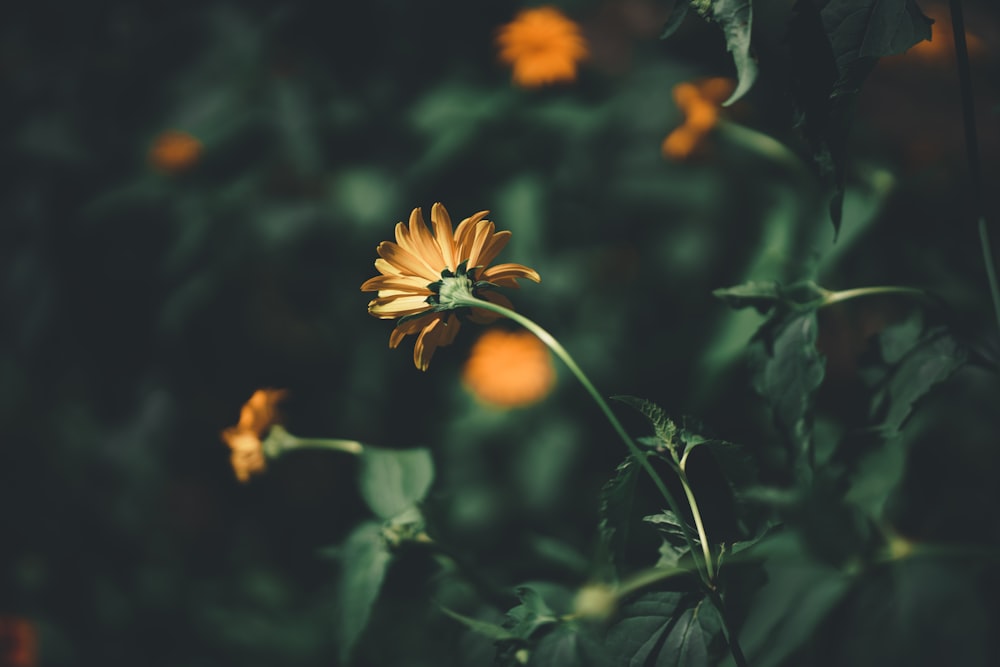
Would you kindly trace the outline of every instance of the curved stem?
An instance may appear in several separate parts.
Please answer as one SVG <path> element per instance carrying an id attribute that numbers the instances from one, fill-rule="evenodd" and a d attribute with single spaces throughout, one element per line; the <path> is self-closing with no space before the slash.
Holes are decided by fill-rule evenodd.
<path id="1" fill-rule="evenodd" d="M 716 126 L 720 133 L 735 143 L 793 172 L 800 173 L 806 173 L 802 160 L 784 144 L 770 136 L 737 123 L 721 119 Z"/>
<path id="2" fill-rule="evenodd" d="M 342 439 L 306 438 L 298 437 L 288 432 L 283 426 L 277 424 L 272 426 L 268 435 L 263 444 L 264 449 L 268 456 L 276 457 L 290 450 L 307 448 L 314 449 L 325 449 L 359 455 L 363 452 L 364 446 L 358 441 Z"/>
<path id="3" fill-rule="evenodd" d="M 533 333 L 561 359 L 596 403 L 638 463 L 650 477 L 654 484 L 669 506 L 679 519 L 683 516 L 675 499 L 643 453 L 628 434 L 603 397 L 597 390 L 583 371 L 560 343 L 547 331 L 530 319 L 514 311 L 494 303 L 474 297 L 460 300 L 461 305 L 489 310 L 515 321 Z M 705 570 L 699 563 L 698 571 L 703 583 L 708 587 L 712 587 L 714 577 L 710 561 L 705 563 Z M 689 548 L 695 553 L 694 539 L 684 521 L 680 520 L 681 528 Z"/>
<path id="4" fill-rule="evenodd" d="M 701 542 L 703 558 L 704 558 L 710 579 L 714 580 L 714 560 L 712 556 L 707 534 L 702 518 L 696 498 L 690 485 L 683 467 L 679 471 L 679 477 L 690 507 Z"/>

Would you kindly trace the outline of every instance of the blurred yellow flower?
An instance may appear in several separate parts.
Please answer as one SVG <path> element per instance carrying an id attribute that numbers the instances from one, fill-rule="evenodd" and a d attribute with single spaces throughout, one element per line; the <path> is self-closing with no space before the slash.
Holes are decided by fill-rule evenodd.
<path id="1" fill-rule="evenodd" d="M 238 424 L 223 431 L 221 435 L 223 440 L 231 448 L 231 464 L 238 479 L 242 482 L 247 482 L 251 475 L 263 472 L 266 468 L 266 460 L 261 439 L 262 435 L 274 424 L 277 418 L 276 406 L 287 394 L 286 390 L 262 389 L 256 391 L 242 407 Z"/>
<path id="2" fill-rule="evenodd" d="M 548 348 L 533 334 L 526 331 L 509 332 L 494 328 L 483 333 L 474 345 L 463 371 L 463 381 L 468 390 L 480 401 L 489 405 L 506 408 L 525 406 L 539 401 L 549 394 L 554 385 L 556 377 L 555 369 Z"/>
<path id="3" fill-rule="evenodd" d="M 499 29 L 496 40 L 500 50 L 499 59 L 513 67 L 513 79 L 516 84 L 525 87 L 538 87 L 560 81 L 573 81 L 576 77 L 577 63 L 589 56 L 587 44 L 580 31 L 579 26 L 554 7 L 545 6 L 520 11 L 512 21 Z"/>
<path id="4" fill-rule="evenodd" d="M 676 160 L 683 160 L 691 156 L 700 146 L 704 138 L 718 122 L 719 106 L 731 93 L 736 83 L 730 79 L 715 77 L 696 83 L 680 83 L 673 88 L 674 101 L 684 114 L 685 118 L 684 122 L 667 136 L 662 143 L 661 149 L 664 156 Z"/>
<path id="5" fill-rule="evenodd" d="M 402 222 L 397 223 L 395 230 L 396 242 L 384 241 L 378 245 L 375 267 L 381 273 L 362 284 L 361 291 L 377 291 L 377 296 L 368 305 L 368 312 L 379 319 L 400 319 L 390 336 L 389 345 L 393 349 L 409 334 L 418 334 L 414 349 L 414 364 L 421 370 L 426 370 L 437 347 L 449 345 L 454 339 L 461 325 L 456 310 L 479 324 L 495 320 L 499 315 L 479 308 L 463 308 L 457 297 L 479 298 L 510 308 L 510 300 L 490 289 L 494 287 L 518 287 L 516 278 L 526 278 L 540 283 L 538 272 L 519 264 L 508 263 L 489 266 L 511 237 L 510 231 L 496 232 L 494 223 L 484 218 L 489 211 L 481 211 L 463 220 L 453 232 L 450 216 L 442 203 L 434 203 L 431 212 L 434 235 L 427 227 L 420 208 L 412 209 L 408 226 Z"/>
<path id="6" fill-rule="evenodd" d="M 148 159 L 152 166 L 161 171 L 168 173 L 178 173 L 188 170 L 197 163 L 201 155 L 203 147 L 201 142 L 195 137 L 185 132 L 178 130 L 166 130 L 156 137 L 149 150 Z"/>

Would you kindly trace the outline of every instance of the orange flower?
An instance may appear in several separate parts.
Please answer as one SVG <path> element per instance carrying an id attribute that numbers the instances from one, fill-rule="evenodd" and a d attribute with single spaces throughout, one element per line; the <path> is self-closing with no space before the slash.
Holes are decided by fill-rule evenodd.
<path id="1" fill-rule="evenodd" d="M 513 81 L 523 87 L 537 87 L 560 81 L 575 81 L 577 63 L 589 56 L 587 44 L 580 31 L 579 26 L 556 8 L 546 6 L 520 11 L 512 22 L 500 28 L 496 40 L 500 50 L 499 59 L 513 67 Z"/>
<path id="2" fill-rule="evenodd" d="M 185 132 L 178 130 L 166 130 L 155 139 L 149 151 L 148 158 L 153 167 L 167 173 L 178 173 L 188 170 L 196 164 L 200 157 L 203 147 L 201 142 L 195 137 Z"/>
<path id="3" fill-rule="evenodd" d="M 548 349 L 535 335 L 526 331 L 508 332 L 494 328 L 483 333 L 474 345 L 463 371 L 463 381 L 468 390 L 482 402 L 493 406 L 505 408 L 525 406 L 540 401 L 551 391 L 556 378 L 555 369 Z"/>
<path id="4" fill-rule="evenodd" d="M 7 667 L 34 667 L 38 664 L 37 635 L 35 625 L 27 619 L 17 616 L 0 616 L 0 666 Z"/>
<path id="5" fill-rule="evenodd" d="M 729 79 L 716 77 L 707 79 L 697 84 L 681 83 L 674 87 L 673 94 L 676 103 L 685 115 L 684 123 L 669 134 L 662 143 L 661 149 L 665 157 L 676 160 L 682 160 L 691 156 L 701 144 L 704 138 L 718 122 L 719 106 L 731 93 L 735 83 Z"/>
<path id="6" fill-rule="evenodd" d="M 266 469 L 266 459 L 261 440 L 261 436 L 274 424 L 277 418 L 276 406 L 287 394 L 286 390 L 262 389 L 256 391 L 242 408 L 238 424 L 222 431 L 222 440 L 231 448 L 231 464 L 238 479 L 242 482 L 247 482 L 251 475 L 262 472 Z"/>
<path id="7" fill-rule="evenodd" d="M 442 203 L 434 203 L 431 212 L 434 235 L 427 227 L 420 208 L 412 209 L 408 226 L 399 221 L 395 229 L 396 242 L 384 241 L 378 245 L 375 266 L 381 274 L 366 281 L 361 287 L 361 291 L 377 291 L 377 297 L 368 304 L 368 312 L 379 319 L 400 319 L 390 336 L 389 345 L 393 349 L 409 334 L 419 333 L 414 348 L 414 364 L 421 370 L 426 370 L 437 347 L 448 345 L 454 340 L 460 325 L 458 314 L 478 323 L 490 322 L 498 317 L 495 313 L 469 306 L 469 301 L 479 298 L 510 308 L 510 300 L 490 289 L 497 287 L 518 287 L 516 280 L 523 277 L 540 283 L 538 272 L 519 264 L 508 263 L 489 266 L 512 236 L 509 231 L 496 232 L 494 222 L 484 219 L 489 211 L 481 211 L 463 220 L 453 232 L 450 216 Z"/>

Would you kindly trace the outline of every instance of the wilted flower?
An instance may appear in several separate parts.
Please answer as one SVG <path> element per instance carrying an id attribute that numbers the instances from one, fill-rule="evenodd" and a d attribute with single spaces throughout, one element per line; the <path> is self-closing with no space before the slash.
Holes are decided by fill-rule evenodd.
<path id="1" fill-rule="evenodd" d="M 276 406 L 287 394 L 286 390 L 262 389 L 256 391 L 242 407 L 238 424 L 222 431 L 222 440 L 231 448 L 231 464 L 238 479 L 242 482 L 248 481 L 251 475 L 262 472 L 266 469 L 266 458 L 263 448 L 261 437 L 275 422 L 277 417 Z"/>
<path id="2" fill-rule="evenodd" d="M 200 157 L 203 147 L 201 142 L 195 137 L 188 133 L 178 130 L 167 130 L 157 136 L 150 148 L 148 155 L 149 162 L 156 168 L 167 173 L 178 173 L 188 170 L 196 164 Z"/>
<path id="3" fill-rule="evenodd" d="M 664 156 L 676 160 L 686 159 L 696 150 L 708 133 L 718 123 L 719 106 L 731 93 L 735 85 L 730 79 L 716 77 L 707 79 L 699 83 L 680 83 L 673 88 L 673 95 L 676 103 L 685 116 L 684 122 L 667 136 L 661 146 Z"/>
<path id="4" fill-rule="evenodd" d="M 588 48 L 577 24 L 568 18 L 556 8 L 545 6 L 520 11 L 512 22 L 501 27 L 497 35 L 497 43 L 500 49 L 499 58 L 513 67 L 513 79 L 516 84 L 525 87 L 537 87 L 560 81 L 573 81 L 576 77 L 577 63 L 588 56 Z"/>
<path id="5" fill-rule="evenodd" d="M 474 345 L 463 371 L 463 383 L 476 398 L 487 404 L 505 408 L 529 405 L 542 399 L 552 390 L 556 376 L 549 350 L 535 335 L 527 331 L 517 331 L 509 332 L 497 329 L 484 332 Z"/>
<path id="6" fill-rule="evenodd" d="M 481 211 L 463 220 L 453 232 L 450 216 L 442 204 L 434 203 L 431 212 L 434 235 L 427 227 L 419 207 L 412 210 L 408 226 L 402 222 L 397 223 L 395 230 L 396 242 L 384 241 L 376 248 L 379 256 L 374 265 L 381 274 L 366 281 L 361 287 L 361 291 L 377 291 L 377 297 L 368 304 L 369 313 L 381 319 L 400 319 L 390 336 L 389 345 L 393 349 L 409 334 L 418 334 L 414 349 L 414 363 L 421 370 L 426 370 L 437 347 L 448 345 L 454 340 L 460 325 L 458 312 L 475 322 L 484 323 L 498 318 L 497 314 L 470 306 L 469 302 L 478 298 L 509 308 L 511 304 L 507 298 L 491 290 L 496 287 L 518 287 L 516 278 L 527 278 L 540 283 L 538 272 L 519 264 L 508 263 L 489 266 L 509 240 L 511 233 L 507 231 L 496 232 L 494 222 L 484 219 L 489 211 Z"/>

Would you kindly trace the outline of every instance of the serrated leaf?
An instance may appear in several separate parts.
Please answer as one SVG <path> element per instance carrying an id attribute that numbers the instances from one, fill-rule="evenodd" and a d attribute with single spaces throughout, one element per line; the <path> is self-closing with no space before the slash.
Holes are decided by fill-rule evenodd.
<path id="1" fill-rule="evenodd" d="M 644 415 L 653 427 L 655 435 L 662 445 L 676 453 L 676 444 L 675 439 L 677 427 L 668 417 L 665 411 L 659 406 L 649 400 L 627 395 L 621 395 L 611 397 L 632 407 Z"/>
<path id="2" fill-rule="evenodd" d="M 617 467 L 615 476 L 602 486 L 599 503 L 599 528 L 602 544 L 613 567 L 618 568 L 624 563 L 626 545 L 628 540 L 638 469 L 631 455 Z"/>
<path id="3" fill-rule="evenodd" d="M 546 604 L 539 593 L 533 588 L 527 586 L 517 587 L 515 592 L 521 603 L 507 612 L 507 620 L 503 625 L 509 630 L 513 637 L 526 640 L 540 627 L 557 621 L 556 615 Z"/>
<path id="4" fill-rule="evenodd" d="M 516 635 L 500 625 L 472 618 L 456 612 L 442 606 L 440 608 L 443 613 L 464 625 L 472 631 L 498 641 L 516 639 Z"/>
<path id="5" fill-rule="evenodd" d="M 811 433 L 813 394 L 822 382 L 825 374 L 825 362 L 816 348 L 818 325 L 815 311 L 808 311 L 770 320 L 760 330 L 750 348 L 750 361 L 755 389 L 770 405 L 777 423 L 800 452 L 808 451 L 811 444 Z"/>
<path id="6" fill-rule="evenodd" d="M 429 451 L 423 448 L 404 450 L 383 449 L 366 446 L 361 455 L 360 478 L 359 482 L 361 495 L 374 513 L 384 519 L 389 519 L 406 510 L 414 504 L 423 500 L 434 479 L 434 464 Z"/>
<path id="7" fill-rule="evenodd" d="M 373 606 L 377 599 L 392 556 L 382 536 L 382 527 L 379 522 L 371 521 L 360 525 L 348 536 L 339 554 L 342 562 L 336 601 L 338 616 L 336 631 L 341 662 L 346 664 L 355 645 L 367 625 Z"/>
<path id="8" fill-rule="evenodd" d="M 661 555 L 655 567 L 670 568 L 676 568 L 683 557 L 691 551 L 687 541 L 680 520 L 671 510 L 665 510 L 658 514 L 643 517 L 644 521 L 653 525 L 659 532 L 663 540 L 659 551 Z M 689 534 L 691 534 L 696 545 L 701 543 L 694 528 L 689 527 Z"/>

